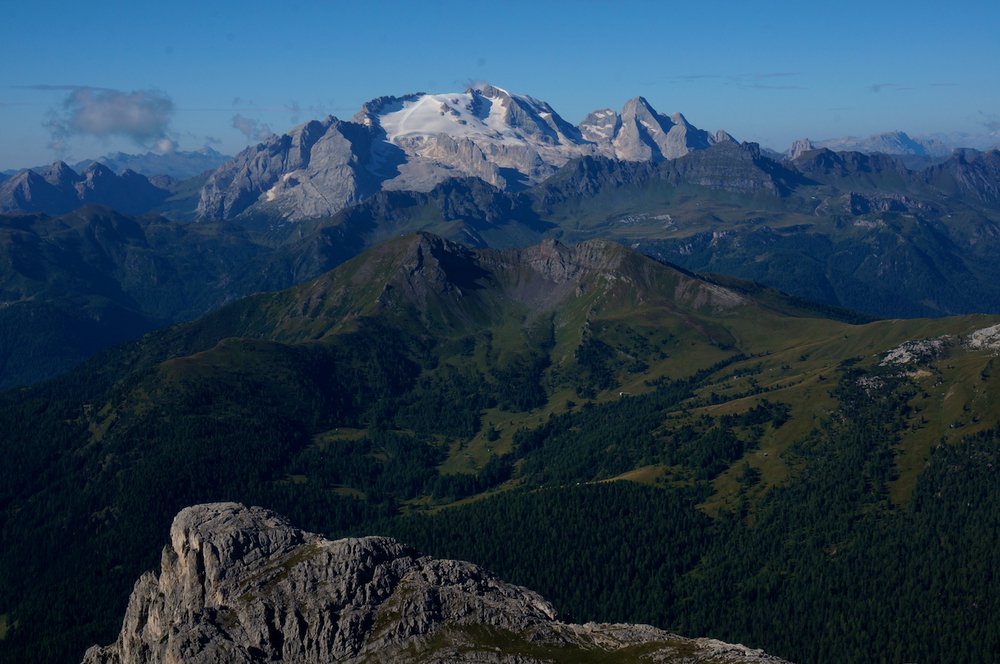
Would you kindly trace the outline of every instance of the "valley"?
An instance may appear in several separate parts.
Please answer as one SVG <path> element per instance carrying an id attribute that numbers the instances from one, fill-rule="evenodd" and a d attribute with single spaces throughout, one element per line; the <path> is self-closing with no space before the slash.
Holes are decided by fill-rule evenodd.
<path id="1" fill-rule="evenodd" d="M 985 533 L 994 517 L 997 416 L 993 342 L 997 315 L 863 322 L 742 282 L 705 280 L 604 240 L 568 246 L 550 240 L 527 249 L 472 249 L 423 232 L 389 241 L 298 287 L 239 300 L 193 323 L 177 325 L 101 354 L 63 378 L 4 395 L 3 545 L 3 606 L 12 617 L 3 649 L 13 658 L 44 641 L 46 658 L 63 659 L 84 645 L 109 642 L 134 577 L 155 565 L 155 551 L 171 518 L 185 504 L 226 499 L 269 505 L 315 531 L 334 534 L 389 533 L 434 555 L 472 560 L 543 593 L 571 619 L 646 622 L 687 633 L 708 633 L 800 662 L 899 653 L 909 658 L 980 657 L 991 648 L 989 587 L 978 582 L 997 560 Z M 932 603 L 926 591 L 946 582 L 975 593 L 962 607 Z M 874 607 L 866 600 L 873 584 L 897 599 Z M 944 534 L 955 546 L 921 549 L 924 541 Z M 773 621 L 794 625 L 778 639 Z M 574 585 L 580 574 L 606 581 Z"/>
<path id="2" fill-rule="evenodd" d="M 346 121 L 330 115 L 276 135 L 269 129 L 230 160 L 215 151 L 149 153 L 15 171 L 0 177 L 0 547 L 0 662 L 77 662 L 93 644 L 87 661 L 130 662 L 126 640 L 142 652 L 211 654 L 237 642 L 245 661 L 281 658 L 283 642 L 313 653 L 301 634 L 328 619 L 321 610 L 301 627 L 287 578 L 315 586 L 330 569 L 376 558 L 380 570 L 460 570 L 462 589 L 492 574 L 545 596 L 492 579 L 487 585 L 515 605 L 466 595 L 447 583 L 421 585 L 422 605 L 399 578 L 378 602 L 349 606 L 367 617 L 325 633 L 347 658 L 504 656 L 563 661 L 733 656 L 794 661 L 990 661 L 1000 647 L 997 594 L 1000 437 L 1000 150 L 955 149 L 896 131 L 863 139 L 799 141 L 784 155 L 659 112 L 642 96 L 589 114 L 575 127 L 540 99 L 477 82 L 460 92 L 377 97 Z M 178 542 L 194 532 L 229 548 L 232 522 L 239 522 L 234 569 L 259 555 L 271 561 L 225 592 L 233 595 L 188 623 L 198 599 L 171 596 Z M 175 612 L 169 631 L 157 622 L 160 610 Z M 344 548 L 315 568 L 314 553 Z M 480 608 L 468 625 L 456 606 Z M 208 573 L 189 578 L 191 589 L 210 583 Z"/>

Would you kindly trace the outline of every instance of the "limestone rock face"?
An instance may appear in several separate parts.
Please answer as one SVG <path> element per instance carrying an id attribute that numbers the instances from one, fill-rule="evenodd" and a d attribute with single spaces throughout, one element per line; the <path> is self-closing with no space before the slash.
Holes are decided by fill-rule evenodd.
<path id="1" fill-rule="evenodd" d="M 292 527 L 285 519 L 264 509 L 229 502 L 188 507 L 175 517 L 159 574 L 145 573 L 135 585 L 117 642 L 109 646 L 89 648 L 84 664 L 298 662 L 511 662 L 572 661 L 574 652 L 601 650 L 616 661 L 694 662 L 700 661 L 781 662 L 760 651 L 704 639 L 685 639 L 645 625 L 574 625 L 557 622 L 553 607 L 533 591 L 505 583 L 472 563 L 427 558 L 389 538 L 369 537 L 330 541 Z"/>
<path id="2" fill-rule="evenodd" d="M 679 113 L 669 117 L 656 112 L 641 96 L 627 102 L 621 114 L 607 108 L 590 114 L 576 127 L 567 122 L 546 102 L 481 83 L 460 93 L 424 94 L 380 97 L 367 103 L 347 122 L 332 117 L 306 124 L 247 149 L 212 173 L 201 190 L 196 216 L 202 220 L 227 219 L 257 213 L 293 220 L 332 214 L 379 191 L 404 191 L 429 192 L 447 179 L 477 177 L 502 190 L 514 191 L 543 182 L 572 159 L 601 157 L 636 162 L 655 162 L 672 159 L 733 139 L 723 131 L 712 135 L 691 125 Z"/>
<path id="3" fill-rule="evenodd" d="M 297 218 L 331 214 L 374 193 L 379 188 L 368 168 L 371 136 L 365 129 L 351 123 L 344 123 L 331 116 L 324 120 L 308 122 L 281 136 L 272 136 L 264 143 L 249 147 L 212 173 L 201 191 L 196 215 L 201 219 L 227 219 L 239 215 L 255 204 L 276 208 L 281 214 Z"/>

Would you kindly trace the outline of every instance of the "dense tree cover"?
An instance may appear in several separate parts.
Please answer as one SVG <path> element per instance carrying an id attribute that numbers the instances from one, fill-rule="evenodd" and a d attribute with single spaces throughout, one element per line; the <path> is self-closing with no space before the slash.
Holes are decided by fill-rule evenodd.
<path id="1" fill-rule="evenodd" d="M 795 479 L 758 497 L 753 491 L 755 472 L 744 470 L 740 505 L 709 522 L 696 509 L 692 496 L 709 488 L 699 483 L 692 492 L 588 484 L 515 493 L 434 515 L 395 522 L 396 533 L 434 554 L 471 559 L 540 591 L 574 619 L 648 621 L 682 632 L 748 643 L 800 662 L 859 661 L 993 661 L 1000 648 L 1000 596 L 996 571 L 1000 566 L 996 535 L 1000 524 L 1000 431 L 994 430 L 953 446 L 938 445 L 908 507 L 893 507 L 887 500 L 886 483 L 893 475 L 893 449 L 913 386 L 904 378 L 883 372 L 864 388 L 858 370 L 850 370 L 836 391 L 843 408 L 794 449 Z M 763 406 L 728 420 L 752 422 L 785 410 L 778 405 Z"/>
<path id="2" fill-rule="evenodd" d="M 672 612 L 680 599 L 674 591 L 678 580 L 696 565 L 711 536 L 710 519 L 694 508 L 704 494 L 704 486 L 696 490 L 665 490 L 619 482 L 511 492 L 461 508 L 445 510 L 431 518 L 421 516 L 399 519 L 385 526 L 394 536 L 434 555 L 470 560 L 482 563 L 508 581 L 532 587 L 557 604 L 562 618 L 583 621 L 638 621 L 669 626 L 678 619 Z"/>
<path id="3" fill-rule="evenodd" d="M 738 505 L 710 519 L 697 506 L 713 492 L 709 481 L 741 459 L 767 429 L 784 426 L 790 409 L 776 400 L 725 415 L 692 416 L 693 395 L 745 356 L 735 355 L 685 379 L 655 381 L 648 393 L 581 405 L 515 434 L 511 453 L 491 459 L 476 475 L 440 474 L 450 442 L 479 432 L 482 408 L 501 404 L 497 373 L 473 368 L 477 340 L 462 340 L 460 353 L 442 361 L 432 342 L 373 324 L 327 342 L 291 346 L 249 339 L 226 339 L 203 352 L 197 362 L 136 360 L 139 371 L 119 384 L 97 371 L 0 397 L 3 464 L 0 469 L 0 609 L 15 625 L 0 646 L 0 661 L 76 661 L 84 646 L 113 639 L 134 580 L 143 570 L 154 569 L 172 516 L 195 501 L 235 500 L 268 506 L 305 528 L 333 535 L 390 532 L 432 554 L 469 559 L 541 592 L 572 619 L 646 621 L 687 633 L 745 642 L 797 661 L 986 661 L 1000 649 L 997 528 L 1000 523 L 999 430 L 935 450 L 908 506 L 895 507 L 886 500 L 895 447 L 914 387 L 906 377 L 843 363 L 839 381 L 829 381 L 840 408 L 785 454 L 793 473 L 786 483 L 763 492 L 756 471 L 743 464 Z M 491 366 L 545 392 L 546 325 L 538 325 L 525 349 L 491 359 Z M 400 517 L 400 507 L 412 497 L 447 502 L 496 488 L 511 478 L 521 486 L 462 507 Z M 655 486 L 596 482 L 651 463 L 666 465 L 681 484 Z"/>

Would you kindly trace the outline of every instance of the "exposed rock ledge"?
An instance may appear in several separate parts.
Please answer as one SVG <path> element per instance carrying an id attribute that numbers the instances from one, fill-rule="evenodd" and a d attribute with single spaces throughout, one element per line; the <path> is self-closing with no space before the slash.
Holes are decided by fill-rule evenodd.
<path id="1" fill-rule="evenodd" d="M 306 662 L 483 662 L 506 663 L 599 661 L 646 662 L 781 662 L 761 651 L 707 639 L 686 639 L 648 626 L 600 624 L 575 625 L 557 622 L 552 606 L 534 591 L 505 583 L 473 563 L 427 558 L 389 538 L 371 537 L 330 541 L 292 527 L 285 519 L 265 509 L 230 503 L 193 506 L 178 513 L 171 528 L 169 545 L 163 550 L 160 575 L 144 573 L 134 587 L 118 640 L 110 646 L 89 648 L 84 664 Z"/>

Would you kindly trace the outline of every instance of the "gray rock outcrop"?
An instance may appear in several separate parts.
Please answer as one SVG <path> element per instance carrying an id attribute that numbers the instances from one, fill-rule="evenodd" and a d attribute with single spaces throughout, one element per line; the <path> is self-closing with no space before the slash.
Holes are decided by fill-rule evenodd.
<path id="1" fill-rule="evenodd" d="M 88 649 L 84 664 L 297 662 L 510 662 L 572 661 L 575 653 L 603 653 L 617 661 L 684 662 L 781 662 L 761 651 L 705 639 L 686 639 L 648 626 L 595 624 L 576 625 L 557 622 L 553 607 L 535 592 L 506 583 L 471 563 L 427 558 L 389 538 L 371 537 L 330 541 L 290 526 L 282 517 L 263 509 L 229 502 L 188 507 L 176 516 L 162 558 L 160 575 L 145 573 L 135 585 L 119 637 L 113 645 Z"/>

